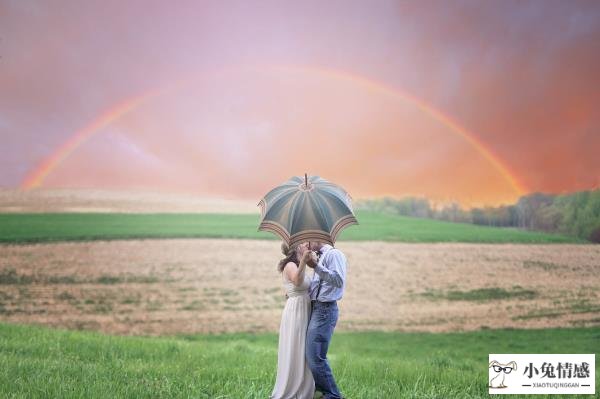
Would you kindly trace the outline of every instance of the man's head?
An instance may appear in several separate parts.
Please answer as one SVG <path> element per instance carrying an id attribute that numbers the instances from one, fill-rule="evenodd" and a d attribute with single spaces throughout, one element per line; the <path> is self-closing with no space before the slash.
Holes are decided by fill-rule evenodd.
<path id="1" fill-rule="evenodd" d="M 325 243 L 321 241 L 309 241 L 309 249 L 315 251 L 319 252 Z"/>

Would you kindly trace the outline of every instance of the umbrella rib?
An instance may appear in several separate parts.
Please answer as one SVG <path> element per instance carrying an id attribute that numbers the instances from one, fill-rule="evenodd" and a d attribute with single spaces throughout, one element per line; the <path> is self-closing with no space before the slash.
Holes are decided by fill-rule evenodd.
<path id="1" fill-rule="evenodd" d="M 325 221 L 326 224 L 328 225 L 328 222 L 326 214 L 321 205 L 317 200 L 313 198 L 313 203 L 317 205 L 316 206 L 321 214 L 321 215 Z M 315 195 L 317 195 L 320 197 L 322 197 L 321 193 L 319 192 L 315 192 Z M 329 230 L 332 228 L 328 226 L 328 229 Z M 329 231 L 327 232 L 331 233 L 331 231 Z"/>
<path id="2" fill-rule="evenodd" d="M 337 196 L 337 195 L 326 190 L 323 190 L 322 193 L 323 195 L 327 195 L 332 198 L 339 203 L 345 208 L 352 213 L 351 209 L 348 205 L 348 203 L 347 203 Z"/>
<path id="3" fill-rule="evenodd" d="M 299 242 L 315 240 L 316 241 L 323 241 L 333 245 L 333 242 L 330 234 L 323 232 L 319 230 L 308 230 L 297 233 L 290 238 L 290 245 L 294 245 L 294 244 Z"/>
<path id="4" fill-rule="evenodd" d="M 289 234 L 285 229 L 285 228 L 278 223 L 273 221 L 265 221 L 260 224 L 259 229 L 260 230 L 269 231 L 274 233 L 279 236 L 285 241 L 289 243 L 290 239 L 290 235 Z"/>
<path id="5" fill-rule="evenodd" d="M 334 193 L 332 193 L 326 190 L 322 190 L 322 194 L 328 196 L 344 206 L 350 213 L 350 215 L 346 215 L 341 218 L 335 222 L 331 229 L 330 233 L 333 241 L 335 241 L 343 228 L 348 226 L 354 224 L 358 225 L 358 222 L 353 213 L 351 207 Z M 348 193 L 344 191 L 344 196 Z"/>
<path id="6" fill-rule="evenodd" d="M 331 234 L 332 236 L 332 240 L 335 241 L 340 233 L 342 229 L 350 225 L 357 225 L 359 224 L 356 218 L 352 215 L 347 215 L 339 220 L 335 225 L 333 229 Z"/>
<path id="7" fill-rule="evenodd" d="M 289 219 L 290 217 L 289 231 L 291 237 L 293 230 L 294 232 L 295 219 L 297 211 L 297 207 L 296 204 L 301 198 L 302 200 L 302 192 L 299 192 L 295 193 L 292 200 L 291 199 L 290 210 L 291 208 Z"/>
<path id="8" fill-rule="evenodd" d="M 276 207 L 277 203 L 280 201 L 286 200 L 287 196 L 292 195 L 294 194 L 287 191 L 282 191 L 281 193 L 277 194 L 277 196 L 272 199 L 268 210 L 264 212 L 266 216 L 268 212 L 275 207 Z"/>

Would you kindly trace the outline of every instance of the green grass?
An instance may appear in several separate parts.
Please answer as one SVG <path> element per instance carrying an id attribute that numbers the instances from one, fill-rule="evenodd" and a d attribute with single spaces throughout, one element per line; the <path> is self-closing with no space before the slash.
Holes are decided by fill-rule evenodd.
<path id="1" fill-rule="evenodd" d="M 162 281 L 170 282 L 174 280 L 170 278 L 160 280 L 157 276 L 149 275 L 133 275 L 129 274 L 119 275 L 109 275 L 105 274 L 96 278 L 84 278 L 73 275 L 45 275 L 40 273 L 32 274 L 21 273 L 12 267 L 6 267 L 0 270 L 0 286 L 5 285 L 19 285 L 42 284 L 86 284 L 93 283 L 109 285 L 124 283 L 146 283 L 150 284 Z"/>
<path id="2" fill-rule="evenodd" d="M 600 306 L 594 303 L 590 303 L 588 299 L 583 299 L 572 301 L 561 306 L 550 308 L 546 308 L 530 311 L 528 314 L 512 317 L 513 320 L 522 320 L 540 318 L 552 318 L 571 314 L 580 314 L 585 313 L 600 314 Z"/>
<path id="3" fill-rule="evenodd" d="M 189 238 L 193 237 L 210 238 L 277 239 L 272 233 L 257 231 L 260 215 L 246 214 L 130 214 L 108 213 L 15 213 L 11 214 L 0 214 L 0 242 L 9 243 L 24 243 L 58 241 L 103 240 L 149 238 Z M 374 240 L 408 242 L 462 242 L 485 243 L 583 243 L 588 242 L 576 238 L 558 235 L 527 231 L 511 228 L 498 228 L 384 214 L 366 211 L 358 211 L 356 215 L 360 225 L 349 227 L 341 233 L 340 239 L 357 241 Z"/>
<path id="4" fill-rule="evenodd" d="M 0 323 L 0 398 L 23 398 L 268 398 L 274 384 L 277 360 L 277 334 L 187 335 L 157 338 L 112 336 L 94 332 L 55 330 L 44 327 Z M 389 333 L 379 332 L 335 333 L 329 349 L 330 362 L 342 393 L 350 398 L 487 398 L 488 353 L 598 353 L 600 348 L 600 327 L 535 330 L 484 330 L 462 333 Z M 517 395 L 514 397 L 548 398 L 552 395 Z M 596 392 L 600 392 L 600 379 L 596 378 Z"/>

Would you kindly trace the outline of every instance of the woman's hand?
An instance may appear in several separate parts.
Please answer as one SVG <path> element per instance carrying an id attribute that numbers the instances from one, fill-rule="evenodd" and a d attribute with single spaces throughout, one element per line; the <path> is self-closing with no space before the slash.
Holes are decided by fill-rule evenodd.
<path id="1" fill-rule="evenodd" d="M 301 244 L 303 245 L 299 245 L 297 249 L 297 253 L 298 259 L 301 259 L 307 254 L 305 253 L 310 252 L 307 245 L 305 244 Z"/>
<path id="2" fill-rule="evenodd" d="M 313 251 L 308 250 L 302 255 L 302 260 L 307 266 L 312 268 L 316 267 L 318 260 L 318 259 L 316 255 Z"/>

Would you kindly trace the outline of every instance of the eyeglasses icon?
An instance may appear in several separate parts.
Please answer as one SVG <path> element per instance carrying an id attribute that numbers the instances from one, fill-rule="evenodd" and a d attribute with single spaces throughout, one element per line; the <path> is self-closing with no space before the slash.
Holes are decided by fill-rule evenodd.
<path id="1" fill-rule="evenodd" d="M 513 368 L 508 366 L 506 367 L 502 367 L 494 364 L 493 369 L 495 372 L 499 372 L 503 371 L 507 374 L 509 374 L 513 369 Z"/>

